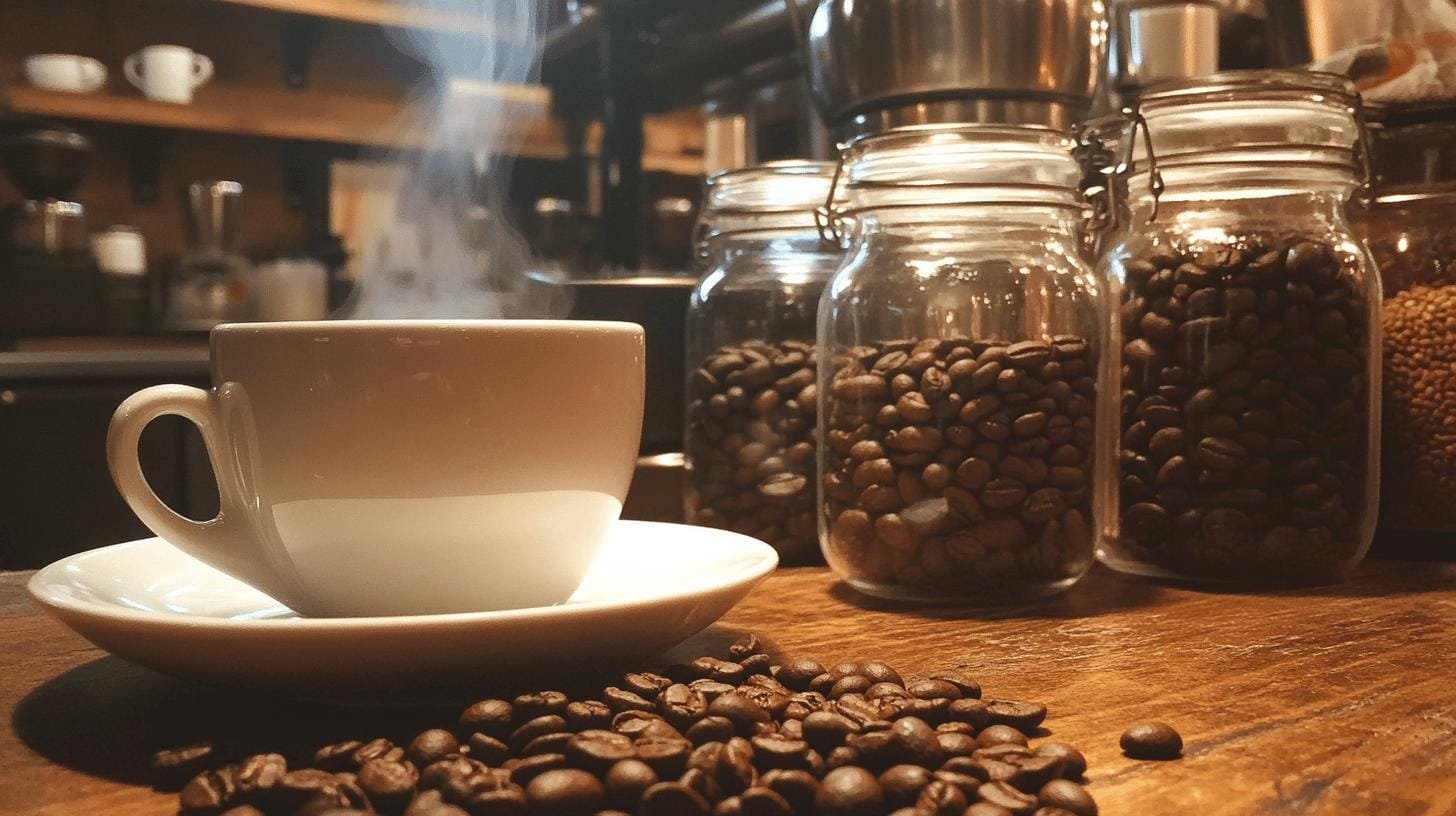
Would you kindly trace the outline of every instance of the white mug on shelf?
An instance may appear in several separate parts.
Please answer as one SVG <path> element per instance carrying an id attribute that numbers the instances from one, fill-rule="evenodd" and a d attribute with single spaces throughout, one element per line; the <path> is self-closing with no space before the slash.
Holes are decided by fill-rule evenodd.
<path id="1" fill-rule="evenodd" d="M 98 90 L 105 82 L 107 75 L 106 67 L 96 59 L 80 55 L 51 53 L 28 56 L 24 62 L 24 72 L 29 83 L 38 88 L 76 93 L 89 93 Z"/>
<path id="2" fill-rule="evenodd" d="M 213 64 L 209 58 L 181 45 L 151 45 L 126 58 L 123 67 L 126 78 L 150 99 L 181 104 L 191 103 L 193 90 L 208 81 L 213 76 Z"/>

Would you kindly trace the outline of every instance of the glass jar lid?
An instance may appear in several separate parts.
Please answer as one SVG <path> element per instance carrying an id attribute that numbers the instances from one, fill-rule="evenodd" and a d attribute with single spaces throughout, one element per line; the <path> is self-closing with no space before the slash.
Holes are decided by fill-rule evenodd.
<path id="1" fill-rule="evenodd" d="M 813 212 L 827 201 L 837 166 L 831 162 L 799 160 L 784 160 L 724 171 L 711 176 L 705 183 L 704 212 L 736 214 L 777 214 L 798 213 L 806 216 L 808 227 L 813 227 Z"/>
<path id="2" fill-rule="evenodd" d="M 1282 70 L 1229 71 L 1156 85 L 1143 95 L 1135 112 L 1147 129 L 1148 141 L 1131 145 L 1140 172 L 1148 170 L 1147 150 L 1150 143 L 1155 166 L 1163 171 L 1200 165 L 1240 163 L 1358 167 L 1362 138 L 1358 95 L 1349 78 L 1330 73 Z"/>
<path id="3" fill-rule="evenodd" d="M 1456 196 L 1456 103 L 1446 102 L 1434 104 L 1372 104 L 1365 107 L 1365 118 L 1369 128 L 1375 202 L 1379 204 L 1403 204 L 1414 201 L 1438 198 L 1448 200 Z"/>
<path id="4" fill-rule="evenodd" d="M 980 125 L 934 125 L 904 128 L 858 139 L 845 152 L 844 186 L 848 192 L 848 205 L 840 211 L 849 214 L 882 207 L 995 204 L 1036 204 L 1080 207 L 1077 194 L 1082 175 L 1074 154 L 1075 140 L 1062 132 L 1041 127 Z"/>

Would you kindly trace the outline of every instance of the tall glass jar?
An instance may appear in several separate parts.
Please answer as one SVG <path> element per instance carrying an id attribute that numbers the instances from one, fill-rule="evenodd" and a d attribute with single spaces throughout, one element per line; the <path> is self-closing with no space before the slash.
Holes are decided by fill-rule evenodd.
<path id="1" fill-rule="evenodd" d="M 1029 127 L 939 126 L 893 131 L 854 142 L 844 158 L 849 214 L 854 223 L 846 262 L 830 283 L 819 312 L 820 372 L 821 545 L 828 562 L 849 584 L 871 595 L 904 599 L 994 603 L 1054 593 L 1073 584 L 1093 563 L 1093 534 L 1100 509 L 1092 475 L 1099 453 L 1111 453 L 1111 438 L 1098 433 L 1097 417 L 1106 321 L 1104 287 L 1082 256 L 1080 230 L 1084 215 L 1072 139 L 1056 132 Z"/>
<path id="2" fill-rule="evenodd" d="M 1131 135 L 1135 161 L 1127 181 L 1128 217 L 1106 251 L 1104 268 L 1119 290 L 1115 341 L 1120 351 L 1119 516 L 1102 531 L 1100 558 L 1120 571 L 1220 582 L 1320 582 L 1340 579 L 1364 556 L 1372 538 L 1378 480 L 1379 278 L 1370 256 L 1354 237 L 1345 209 L 1360 185 L 1358 98 L 1348 80 L 1326 73 L 1239 71 L 1155 87 L 1140 100 L 1145 140 Z"/>
<path id="3" fill-rule="evenodd" d="M 688 402 L 685 447 L 685 512 L 690 523 L 731 529 L 770 542 L 785 564 L 817 563 L 814 474 L 817 396 L 815 321 L 821 291 L 841 260 L 842 251 L 822 243 L 815 215 L 828 199 L 835 167 L 823 162 L 785 161 L 720 173 L 708 181 L 699 256 L 707 267 L 692 295 L 687 317 Z"/>
<path id="4" fill-rule="evenodd" d="M 1356 211 L 1356 225 L 1379 266 L 1384 292 L 1383 441 L 1381 463 L 1381 528 L 1456 532 L 1456 362 L 1456 105 L 1407 108 L 1383 107 L 1366 115 L 1372 122 L 1372 154 L 1376 183 L 1371 206 Z"/>

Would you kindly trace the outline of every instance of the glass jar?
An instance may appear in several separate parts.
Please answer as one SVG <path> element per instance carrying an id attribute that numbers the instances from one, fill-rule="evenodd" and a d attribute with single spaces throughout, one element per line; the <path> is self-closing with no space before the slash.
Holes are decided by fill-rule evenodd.
<path id="1" fill-rule="evenodd" d="M 1371 206 L 1353 211 L 1357 227 L 1380 268 L 1384 297 L 1382 312 L 1384 344 L 1380 526 L 1442 532 L 1456 529 L 1456 379 L 1456 105 L 1440 107 L 1384 108 L 1370 112 L 1375 190 Z"/>
<path id="2" fill-rule="evenodd" d="M 828 200 L 835 166 L 824 162 L 784 161 L 720 173 L 707 182 L 699 255 L 706 268 L 692 295 L 687 317 L 688 400 L 685 447 L 685 513 L 689 523 L 725 528 L 760 538 L 775 547 L 784 565 L 818 562 L 814 480 L 817 391 L 815 320 L 821 291 L 841 260 L 842 252 L 821 242 L 815 214 Z"/>
<path id="3" fill-rule="evenodd" d="M 1099 367 L 1106 325 L 1104 288 L 1081 253 L 1082 205 L 1073 139 L 1052 131 L 1031 127 L 935 126 L 894 131 L 861 139 L 845 153 L 846 214 L 854 220 L 847 257 L 822 299 L 819 325 L 820 385 L 821 546 L 831 567 L 851 585 L 868 594 L 900 599 L 995 603 L 1055 593 L 1077 581 L 1093 563 L 1093 533 L 1100 512 L 1092 479 L 1099 443 L 1110 454 L 1111 438 L 1097 432 Z"/>
<path id="4" fill-rule="evenodd" d="M 1133 148 L 1125 219 L 1102 261 L 1119 294 L 1115 341 L 1120 352 L 1119 516 L 1102 531 L 1100 558 L 1126 572 L 1235 583 L 1304 583 L 1338 580 L 1363 558 L 1372 538 L 1378 480 L 1379 278 L 1370 256 L 1354 237 L 1345 208 L 1360 185 L 1358 99 L 1346 78 L 1306 72 L 1245 71 L 1158 86 L 1144 96 L 1129 140 Z"/>

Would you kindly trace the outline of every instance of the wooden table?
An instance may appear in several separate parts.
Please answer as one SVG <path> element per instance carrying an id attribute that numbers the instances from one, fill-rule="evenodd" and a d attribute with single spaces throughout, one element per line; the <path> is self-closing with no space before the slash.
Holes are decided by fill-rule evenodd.
<path id="1" fill-rule="evenodd" d="M 855 595 L 822 569 L 781 570 L 717 625 L 673 653 L 675 659 L 707 651 L 720 655 L 741 631 L 756 630 L 777 653 L 829 661 L 869 657 L 885 658 L 909 677 L 944 668 L 969 667 L 980 677 L 988 697 L 1040 700 L 1050 706 L 1049 732 L 1082 748 L 1089 760 L 1091 788 L 1105 814 L 1340 814 L 1456 814 L 1456 564 L 1372 560 L 1349 584 L 1327 589 L 1260 594 L 1207 594 L 1136 580 L 1099 569 L 1064 597 L 991 615 L 969 611 L 898 610 Z M 451 712 L 347 710 L 249 697 L 177 682 L 105 655 L 36 611 L 23 592 L 24 573 L 0 574 L 0 704 L 7 714 L 0 735 L 0 814 L 162 814 L 175 812 L 175 797 L 145 788 L 144 757 L 153 749 L 231 735 L 251 751 L 288 743 L 316 745 L 343 735 L 370 735 L 447 719 Z M 1182 730 L 1186 757 L 1174 762 L 1136 762 L 1120 756 L 1116 738 L 1127 725 L 1146 719 L 1164 719 Z"/>

